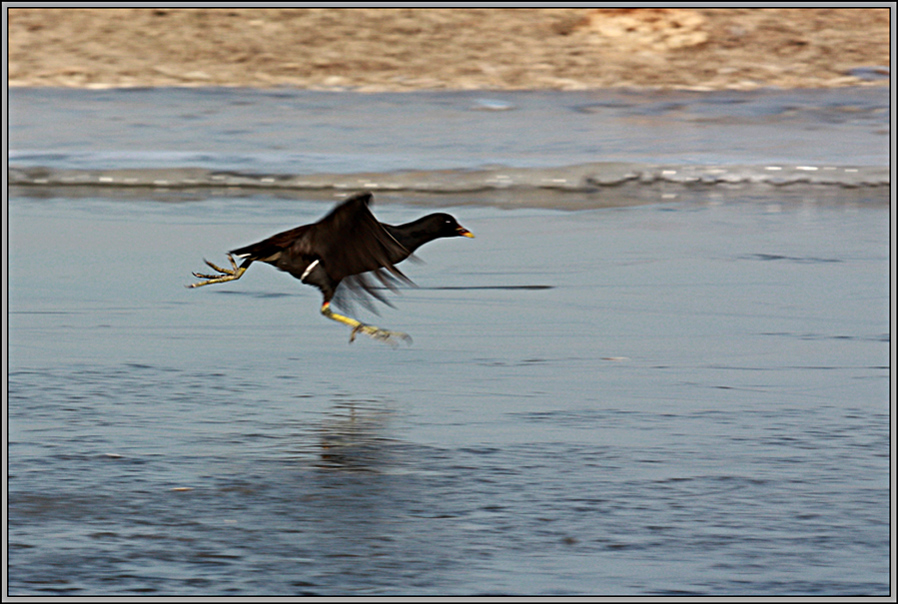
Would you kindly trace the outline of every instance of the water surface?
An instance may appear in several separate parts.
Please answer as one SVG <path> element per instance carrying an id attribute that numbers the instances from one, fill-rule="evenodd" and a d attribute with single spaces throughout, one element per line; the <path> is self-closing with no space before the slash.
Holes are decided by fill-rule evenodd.
<path id="1" fill-rule="evenodd" d="M 321 215 L 327 205 L 260 197 L 179 204 L 79 199 L 12 199 L 10 207 L 9 589 L 11 594 L 287 595 L 292 594 L 887 594 L 889 586 L 888 212 L 874 207 L 764 204 L 733 198 L 577 212 L 449 207 L 478 238 L 434 241 L 419 252 L 426 264 L 405 266 L 416 284 L 370 321 L 413 334 L 414 344 L 394 349 L 365 338 L 348 345 L 348 329 L 319 317 L 317 292 L 264 265 L 254 266 L 239 282 L 194 290 L 184 288 L 204 257 L 222 261 L 222 251 Z M 422 213 L 420 208 L 395 204 L 375 208 L 380 219 L 397 223 Z"/>
<path id="2" fill-rule="evenodd" d="M 8 473 L 8 587 L 10 595 L 554 595 L 888 595 L 890 590 L 889 223 L 889 97 L 883 88 L 820 91 L 350 94 L 227 89 L 94 91 L 10 90 Z M 349 329 L 320 317 L 318 292 L 265 265 L 254 265 L 239 282 L 187 290 L 204 257 L 224 264 L 224 252 L 322 216 L 336 200 L 361 187 L 376 190 L 375 215 L 395 225 L 437 208 L 453 213 L 477 238 L 433 241 L 402 269 L 417 283 L 365 321 L 411 333 L 414 344 L 392 348 L 366 338 L 348 344 Z"/>

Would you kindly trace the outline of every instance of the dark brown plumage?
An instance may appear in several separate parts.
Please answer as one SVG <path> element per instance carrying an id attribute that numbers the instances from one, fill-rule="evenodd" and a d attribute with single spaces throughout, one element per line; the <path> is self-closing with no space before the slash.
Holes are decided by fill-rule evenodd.
<path id="1" fill-rule="evenodd" d="M 321 312 L 327 317 L 353 327 L 351 342 L 359 330 L 377 339 L 392 341 L 396 338 L 408 339 L 406 334 L 384 330 L 335 313 L 329 308 L 332 300 L 339 305 L 342 290 L 348 289 L 357 294 L 363 303 L 368 303 L 367 295 L 390 304 L 367 276 L 372 275 L 382 284 L 394 290 L 396 281 L 411 282 L 395 265 L 408 258 L 420 246 L 437 238 L 461 236 L 474 237 L 469 231 L 460 226 L 452 216 L 442 213 L 430 214 L 413 222 L 398 226 L 386 225 L 377 221 L 368 207 L 372 200 L 372 193 L 364 192 L 349 197 L 318 222 L 282 232 L 257 243 L 233 250 L 228 255 L 232 269 L 222 268 L 206 261 L 219 275 L 193 274 L 204 281 L 187 286 L 196 287 L 239 279 L 253 262 L 265 262 L 320 290 L 324 298 Z M 238 267 L 235 257 L 242 261 Z"/>

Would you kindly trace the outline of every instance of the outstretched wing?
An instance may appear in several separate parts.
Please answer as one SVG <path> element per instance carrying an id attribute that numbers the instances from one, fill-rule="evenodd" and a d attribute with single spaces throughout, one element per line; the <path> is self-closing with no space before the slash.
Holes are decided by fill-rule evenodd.
<path id="1" fill-rule="evenodd" d="M 343 202 L 314 226 L 309 235 L 311 248 L 316 252 L 329 276 L 335 280 L 341 280 L 352 275 L 384 269 L 392 273 L 401 279 L 406 279 L 394 264 L 407 257 L 410 253 L 390 235 L 371 213 L 368 206 L 372 199 L 372 193 L 365 192 L 354 195 Z"/>
<path id="2" fill-rule="evenodd" d="M 338 281 L 348 276 L 385 267 L 392 271 L 390 259 L 408 254 L 404 249 L 375 219 L 368 208 L 373 194 L 365 192 L 351 196 L 337 206 L 327 215 L 315 224 L 300 226 L 274 235 L 264 240 L 229 251 L 237 258 L 268 262 L 290 272 L 300 267 L 301 260 L 321 260 L 331 279 Z"/>
<path id="3" fill-rule="evenodd" d="M 388 289 L 393 292 L 398 292 L 398 286 L 402 284 L 414 284 L 404 276 L 400 279 L 383 270 L 369 272 L 350 276 L 342 280 L 336 290 L 332 301 L 335 306 L 349 313 L 355 313 L 355 303 L 359 304 L 372 313 L 380 315 L 372 299 L 372 298 L 388 306 L 393 307 L 392 303 L 386 296 L 384 290 Z M 371 279 L 372 275 L 377 280 Z M 383 285 L 378 285 L 378 281 Z"/>
<path id="4" fill-rule="evenodd" d="M 333 302 L 345 310 L 351 310 L 352 302 L 358 302 L 368 309 L 376 312 L 370 297 L 390 305 L 376 281 L 394 291 L 399 282 L 412 283 L 394 264 L 409 256 L 409 252 L 390 235 L 371 213 L 368 206 L 372 200 L 372 193 L 364 192 L 348 198 L 317 224 L 309 236 L 326 273 L 335 283 L 339 283 Z"/>

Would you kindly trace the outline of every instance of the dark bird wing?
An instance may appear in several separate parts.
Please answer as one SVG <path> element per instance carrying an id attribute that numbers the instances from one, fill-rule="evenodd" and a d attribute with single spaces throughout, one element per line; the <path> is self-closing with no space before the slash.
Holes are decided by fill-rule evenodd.
<path id="1" fill-rule="evenodd" d="M 398 279 L 391 274 L 383 270 L 372 271 L 372 272 L 349 276 L 341 281 L 335 292 L 333 303 L 336 307 L 350 313 L 354 313 L 354 306 L 357 302 L 370 312 L 380 315 L 371 298 L 373 298 L 390 307 L 394 306 L 381 290 L 385 289 L 371 279 L 373 275 L 385 287 L 394 292 L 398 292 L 398 286 L 403 283 L 412 284 L 407 278 Z"/>
<path id="2" fill-rule="evenodd" d="M 409 252 L 390 235 L 371 213 L 368 206 L 372 198 L 371 193 L 364 192 L 353 196 L 342 203 L 315 225 L 309 236 L 312 251 L 319 256 L 328 274 L 332 279 L 341 280 L 352 275 L 384 269 L 402 279 L 407 279 L 394 265 L 408 256 Z"/>
<path id="3" fill-rule="evenodd" d="M 333 302 L 344 309 L 350 307 L 353 298 L 370 310 L 375 310 L 368 296 L 390 305 L 382 292 L 378 290 L 374 280 L 394 291 L 399 282 L 412 283 L 394 264 L 408 257 L 409 252 L 390 235 L 371 213 L 368 205 L 372 199 L 372 194 L 365 192 L 350 197 L 317 223 L 309 236 L 314 250 L 318 252 L 322 264 L 330 279 L 341 282 Z"/>

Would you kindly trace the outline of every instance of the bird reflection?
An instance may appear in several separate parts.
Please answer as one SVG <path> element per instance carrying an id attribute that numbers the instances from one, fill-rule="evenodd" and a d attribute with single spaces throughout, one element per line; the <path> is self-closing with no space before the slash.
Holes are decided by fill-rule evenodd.
<path id="1" fill-rule="evenodd" d="M 338 403 L 332 410 L 328 418 L 323 421 L 319 429 L 320 441 L 320 461 L 314 465 L 322 469 L 360 472 L 379 472 L 391 464 L 391 452 L 397 441 L 383 436 L 393 412 L 382 406 L 370 406 L 377 401 L 350 401 Z"/>

